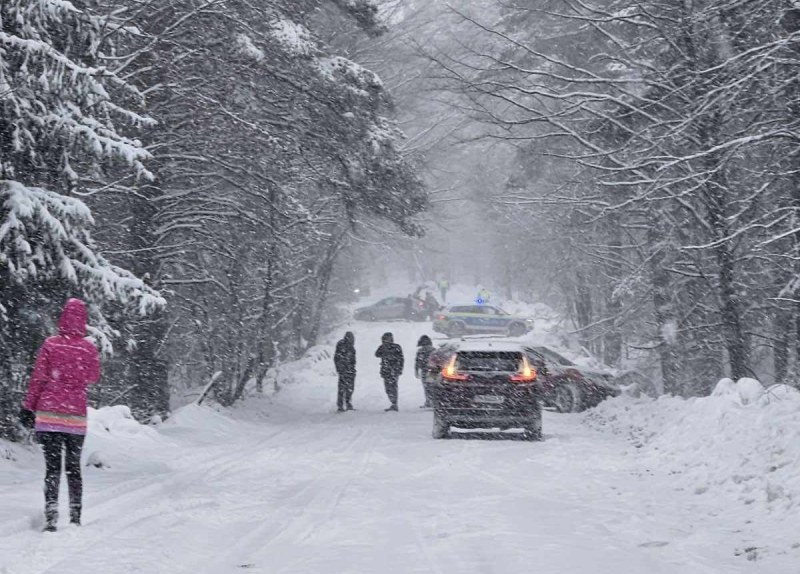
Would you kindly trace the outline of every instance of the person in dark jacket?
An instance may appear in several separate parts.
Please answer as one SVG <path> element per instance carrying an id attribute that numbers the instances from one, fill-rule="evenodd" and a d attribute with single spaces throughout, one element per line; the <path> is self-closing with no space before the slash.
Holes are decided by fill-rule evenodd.
<path id="1" fill-rule="evenodd" d="M 429 290 L 426 294 L 424 301 L 425 301 L 425 306 L 428 316 L 429 320 L 434 320 L 435 317 L 440 308 L 440 305 L 433 294 Z"/>
<path id="2" fill-rule="evenodd" d="M 382 343 L 376 351 L 375 356 L 381 359 L 380 375 L 383 379 L 386 392 L 391 404 L 385 411 L 398 411 L 398 381 L 399 377 L 402 373 L 404 365 L 404 358 L 401 346 L 393 342 L 393 334 L 388 332 L 383 334 L 382 339 Z"/>
<path id="3" fill-rule="evenodd" d="M 354 345 L 354 337 L 353 333 L 348 331 L 341 340 L 338 341 L 334 356 L 334 362 L 338 378 L 338 388 L 337 407 L 338 412 L 342 412 L 346 410 L 353 410 L 352 401 L 356 372 L 356 353 Z"/>
<path id="4" fill-rule="evenodd" d="M 417 350 L 415 360 L 415 376 L 422 382 L 425 395 L 425 403 L 419 408 L 431 408 L 431 403 L 427 388 L 424 383 L 424 376 L 428 361 L 429 358 L 434 349 L 432 342 L 429 336 L 423 334 L 420 338 L 417 344 Z"/>

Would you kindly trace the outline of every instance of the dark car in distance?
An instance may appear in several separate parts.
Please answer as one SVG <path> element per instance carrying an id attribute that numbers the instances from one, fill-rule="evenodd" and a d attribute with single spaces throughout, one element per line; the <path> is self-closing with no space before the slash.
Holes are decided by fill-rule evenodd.
<path id="1" fill-rule="evenodd" d="M 423 300 L 411 297 L 388 297 L 378 301 L 373 304 L 359 308 L 354 311 L 354 318 L 357 320 L 368 321 L 391 320 L 402 320 L 421 321 L 426 319 L 428 315 L 428 311 Z"/>
<path id="2" fill-rule="evenodd" d="M 440 439 L 449 437 L 451 427 L 466 429 L 504 429 L 519 428 L 523 430 L 523 438 L 536 441 L 542 439 L 542 413 L 540 403 L 540 388 L 536 383 L 537 373 L 523 347 L 518 344 L 499 341 L 471 341 L 455 344 L 446 344 L 432 353 L 424 379 L 431 396 L 434 414 L 433 438 Z"/>

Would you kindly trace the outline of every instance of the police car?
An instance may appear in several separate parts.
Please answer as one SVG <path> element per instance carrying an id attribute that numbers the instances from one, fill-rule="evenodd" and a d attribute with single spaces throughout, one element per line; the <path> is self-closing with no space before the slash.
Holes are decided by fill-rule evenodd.
<path id="1" fill-rule="evenodd" d="M 498 334 L 514 336 L 521 336 L 532 330 L 534 325 L 533 319 L 512 315 L 495 306 L 484 304 L 473 304 L 469 305 L 458 305 L 452 306 L 436 316 L 433 322 L 433 330 L 451 337 L 458 337 L 468 334 Z"/>

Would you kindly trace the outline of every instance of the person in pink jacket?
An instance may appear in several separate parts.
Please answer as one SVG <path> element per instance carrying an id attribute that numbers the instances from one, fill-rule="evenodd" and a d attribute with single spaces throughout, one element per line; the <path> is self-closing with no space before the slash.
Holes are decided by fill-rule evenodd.
<path id="1" fill-rule="evenodd" d="M 72 298 L 67 301 L 59 322 L 59 335 L 47 338 L 39 350 L 26 397 L 23 404 L 23 416 L 32 420 L 38 441 L 43 447 L 46 466 L 45 487 L 45 531 L 55 531 L 58 518 L 58 499 L 63 456 L 65 460 L 65 472 L 68 484 L 71 523 L 80 525 L 82 505 L 82 483 L 80 457 L 87 426 L 86 422 L 88 385 L 98 381 L 100 377 L 99 353 L 93 343 L 86 338 L 87 312 L 85 304 L 79 299 Z"/>

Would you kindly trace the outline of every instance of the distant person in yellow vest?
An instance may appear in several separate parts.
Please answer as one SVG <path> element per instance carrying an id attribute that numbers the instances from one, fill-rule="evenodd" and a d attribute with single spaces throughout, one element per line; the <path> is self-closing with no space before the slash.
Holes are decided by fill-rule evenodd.
<path id="1" fill-rule="evenodd" d="M 446 302 L 446 296 L 449 289 L 449 282 L 446 278 L 439 279 L 438 285 L 440 292 L 441 298 L 443 303 Z"/>
<path id="2" fill-rule="evenodd" d="M 490 293 L 484 287 L 480 287 L 477 295 L 476 302 L 479 304 L 484 304 L 489 303 L 490 299 Z"/>

